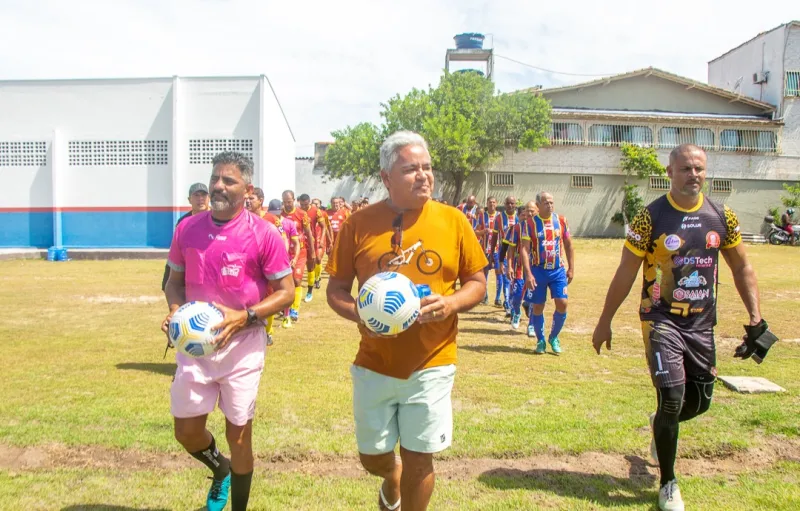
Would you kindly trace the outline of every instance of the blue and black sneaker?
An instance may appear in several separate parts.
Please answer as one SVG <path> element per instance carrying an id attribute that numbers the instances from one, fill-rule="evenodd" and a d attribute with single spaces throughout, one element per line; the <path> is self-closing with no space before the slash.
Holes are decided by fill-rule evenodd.
<path id="1" fill-rule="evenodd" d="M 212 479 L 212 484 L 207 496 L 207 507 L 208 511 L 223 511 L 228 501 L 231 481 L 230 472 L 223 480 Z"/>

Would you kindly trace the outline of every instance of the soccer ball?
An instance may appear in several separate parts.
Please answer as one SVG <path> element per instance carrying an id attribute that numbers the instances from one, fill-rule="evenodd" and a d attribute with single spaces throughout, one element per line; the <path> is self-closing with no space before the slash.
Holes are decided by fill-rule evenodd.
<path id="1" fill-rule="evenodd" d="M 415 285 L 404 275 L 394 272 L 383 272 L 373 276 L 367 280 L 359 291 L 358 300 L 358 314 L 370 330 L 380 335 L 396 335 L 408 329 L 416 320 L 419 315 L 420 303 L 419 293 Z"/>
<path id="2" fill-rule="evenodd" d="M 181 306 L 171 318 L 168 331 L 169 339 L 178 351 L 190 357 L 197 358 L 203 357 L 213 352 L 216 346 L 212 342 L 214 338 L 222 330 L 211 330 L 211 327 L 222 322 L 224 315 L 220 310 L 209 303 L 200 301 L 192 301 Z"/>

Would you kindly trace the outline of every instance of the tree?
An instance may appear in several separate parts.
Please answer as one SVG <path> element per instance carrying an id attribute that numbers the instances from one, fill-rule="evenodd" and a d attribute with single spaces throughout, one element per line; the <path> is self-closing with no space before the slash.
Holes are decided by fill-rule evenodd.
<path id="1" fill-rule="evenodd" d="M 789 193 L 789 196 L 781 196 L 781 201 L 786 208 L 795 208 L 800 207 L 800 182 L 791 185 L 784 183 L 782 184 L 783 188 Z"/>
<path id="2" fill-rule="evenodd" d="M 644 147 L 634 144 L 622 143 L 621 148 L 622 155 L 621 168 L 625 174 L 625 184 L 623 188 L 624 197 L 621 210 L 612 215 L 612 222 L 627 226 L 632 218 L 644 207 L 644 200 L 638 192 L 638 185 L 629 183 L 629 179 L 635 176 L 638 179 L 646 179 L 653 175 L 662 176 L 666 174 L 666 169 L 658 160 L 657 152 L 651 147 Z"/>
<path id="3" fill-rule="evenodd" d="M 455 185 L 453 203 L 460 198 L 466 180 L 472 172 L 486 170 L 501 157 L 506 147 L 517 151 L 525 149 L 534 151 L 548 143 L 547 134 L 550 124 L 550 106 L 546 100 L 534 94 L 518 94 L 496 95 L 493 82 L 475 73 L 444 73 L 437 87 L 426 90 L 414 89 L 404 96 L 396 95 L 381 105 L 383 122 L 380 128 L 368 123 L 364 123 L 333 132 L 334 144 L 329 148 L 325 159 L 326 175 L 333 178 L 352 176 L 358 180 L 379 174 L 378 148 L 383 139 L 398 130 L 410 130 L 420 133 L 427 141 L 434 169 Z"/>

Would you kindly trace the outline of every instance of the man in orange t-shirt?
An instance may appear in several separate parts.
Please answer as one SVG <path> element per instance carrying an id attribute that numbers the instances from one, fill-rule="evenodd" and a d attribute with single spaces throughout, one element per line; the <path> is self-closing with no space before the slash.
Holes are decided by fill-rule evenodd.
<path id="1" fill-rule="evenodd" d="M 361 343 L 351 370 L 356 434 L 361 463 L 367 471 L 384 479 L 379 492 L 382 508 L 395 510 L 403 499 L 405 506 L 417 510 L 426 509 L 434 487 L 433 454 L 449 447 L 452 441 L 452 412 L 451 397 L 456 358 L 457 313 L 471 309 L 483 299 L 487 287 L 483 269 L 487 264 L 486 256 L 470 224 L 460 211 L 431 200 L 434 182 L 430 157 L 425 140 L 416 133 L 404 131 L 388 136 L 380 150 L 381 178 L 389 193 L 389 198 L 354 214 L 342 226 L 327 266 L 330 278 L 327 290 L 328 303 L 337 314 L 359 324 Z M 416 284 L 429 284 L 432 294 L 423 298 L 418 321 L 396 337 L 390 338 L 371 333 L 359 318 L 356 301 L 351 293 L 353 281 L 357 279 L 359 288 L 373 275 L 386 270 L 401 272 Z M 386 265 L 392 255 L 412 251 L 408 264 Z M 399 439 L 402 464 L 396 463 L 394 449 Z"/>
<path id="2" fill-rule="evenodd" d="M 284 322 L 284 327 L 290 326 L 292 321 L 298 321 L 299 317 L 299 309 L 302 298 L 302 289 L 301 284 L 308 260 L 316 261 L 316 255 L 313 250 L 314 242 L 314 237 L 311 228 L 311 223 L 308 214 L 301 209 L 295 206 L 295 197 L 294 192 L 290 190 L 285 190 L 282 195 L 283 208 L 281 212 L 281 217 L 290 218 L 295 222 L 299 238 L 300 248 L 299 257 L 293 268 L 293 274 L 295 286 L 295 298 Z"/>
<path id="3" fill-rule="evenodd" d="M 314 198 L 311 202 L 318 211 L 318 220 L 314 232 L 316 244 L 317 263 L 315 268 L 314 283 L 315 289 L 319 289 L 321 276 L 323 256 L 329 251 L 332 245 L 332 235 L 330 229 L 330 221 L 328 213 L 322 206 L 320 199 Z"/>

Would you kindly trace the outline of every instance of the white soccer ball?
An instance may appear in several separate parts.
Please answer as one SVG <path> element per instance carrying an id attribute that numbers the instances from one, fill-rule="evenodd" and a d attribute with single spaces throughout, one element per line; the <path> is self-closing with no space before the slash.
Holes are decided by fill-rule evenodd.
<path id="1" fill-rule="evenodd" d="M 169 339 L 178 351 L 190 357 L 200 358 L 214 352 L 215 346 L 212 342 L 215 337 L 222 330 L 212 330 L 211 327 L 221 323 L 224 317 L 223 312 L 208 302 L 192 301 L 181 306 L 171 318 L 169 326 Z"/>
<path id="2" fill-rule="evenodd" d="M 394 272 L 383 272 L 373 276 L 367 280 L 359 291 L 358 300 L 358 314 L 370 330 L 380 335 L 396 335 L 408 329 L 416 320 L 419 315 L 420 305 L 420 297 L 416 286 L 404 275 Z"/>

